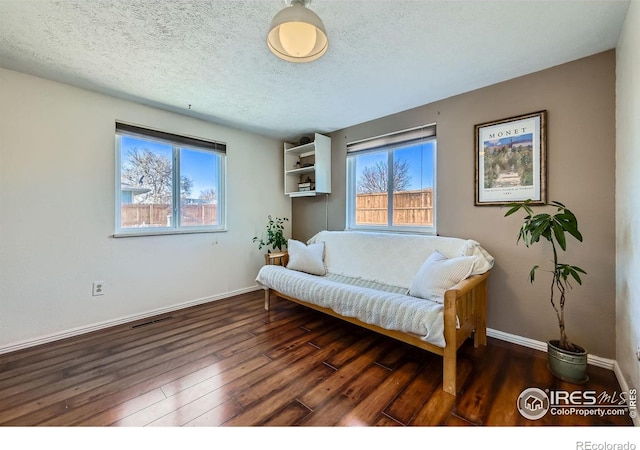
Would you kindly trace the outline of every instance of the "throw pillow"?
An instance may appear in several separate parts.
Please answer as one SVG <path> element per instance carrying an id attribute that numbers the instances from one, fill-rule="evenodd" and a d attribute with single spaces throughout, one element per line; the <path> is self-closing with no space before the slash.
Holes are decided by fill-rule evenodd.
<path id="1" fill-rule="evenodd" d="M 289 260 L 287 266 L 288 269 L 304 272 L 315 275 L 326 275 L 326 269 L 324 263 L 324 242 L 321 242 L 308 245 L 297 240 L 289 239 L 287 249 L 288 247 Z"/>
<path id="2" fill-rule="evenodd" d="M 467 256 L 448 258 L 438 251 L 434 251 L 424 262 L 414 277 L 410 286 L 409 295 L 442 303 L 444 302 L 444 292 L 469 276 L 472 272 L 474 264 L 476 260 L 476 256 Z"/>

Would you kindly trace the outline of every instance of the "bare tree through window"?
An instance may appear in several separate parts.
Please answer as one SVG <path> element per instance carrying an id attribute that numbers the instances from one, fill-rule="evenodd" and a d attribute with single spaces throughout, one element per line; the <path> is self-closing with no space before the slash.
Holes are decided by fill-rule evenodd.
<path id="1" fill-rule="evenodd" d="M 386 192 L 388 191 L 388 163 L 385 161 L 379 161 L 372 165 L 366 166 L 357 182 L 357 194 L 368 194 Z M 410 186 L 412 178 L 409 172 L 409 166 L 406 160 L 397 160 L 393 162 L 393 172 L 392 176 L 393 188 L 393 192 L 398 192 L 406 190 Z"/>

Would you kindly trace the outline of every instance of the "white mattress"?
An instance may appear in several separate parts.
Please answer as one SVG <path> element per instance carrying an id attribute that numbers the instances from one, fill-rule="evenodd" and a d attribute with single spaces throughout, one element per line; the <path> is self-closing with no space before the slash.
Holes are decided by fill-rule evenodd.
<path id="1" fill-rule="evenodd" d="M 472 240 L 450 237 L 372 232 L 346 231 L 322 231 L 311 238 L 308 243 L 325 242 L 325 265 L 328 273 L 371 281 L 408 289 L 415 275 L 425 260 L 436 250 L 449 258 L 461 256 L 473 256 L 477 259 L 471 275 L 484 273 L 493 266 L 494 258 L 480 246 L 478 242 Z"/>
<path id="2" fill-rule="evenodd" d="M 444 332 L 443 305 L 438 303 L 405 295 L 401 293 L 385 291 L 362 286 L 356 286 L 332 280 L 330 276 L 323 277 L 299 272 L 275 265 L 265 265 L 260 270 L 256 279 L 259 284 L 291 297 L 331 309 L 343 316 L 356 318 L 366 323 L 376 325 L 386 329 L 414 333 L 423 340 L 440 347 L 445 347 Z"/>

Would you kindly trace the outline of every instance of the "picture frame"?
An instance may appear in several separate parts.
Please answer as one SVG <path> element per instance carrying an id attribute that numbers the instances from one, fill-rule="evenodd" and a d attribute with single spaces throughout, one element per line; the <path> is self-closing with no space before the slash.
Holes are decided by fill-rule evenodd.
<path id="1" fill-rule="evenodd" d="M 531 199 L 531 204 L 546 204 L 546 114 L 546 110 L 474 125 L 475 143 L 475 206 L 503 205 Z"/>

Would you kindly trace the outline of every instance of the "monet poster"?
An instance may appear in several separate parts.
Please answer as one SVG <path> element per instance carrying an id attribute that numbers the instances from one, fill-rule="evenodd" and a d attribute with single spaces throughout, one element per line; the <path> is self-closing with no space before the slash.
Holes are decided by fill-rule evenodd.
<path id="1" fill-rule="evenodd" d="M 526 115 L 475 125 L 475 205 L 500 205 L 530 199 L 535 203 L 542 204 L 546 203 L 546 129 L 546 110 Z"/>

